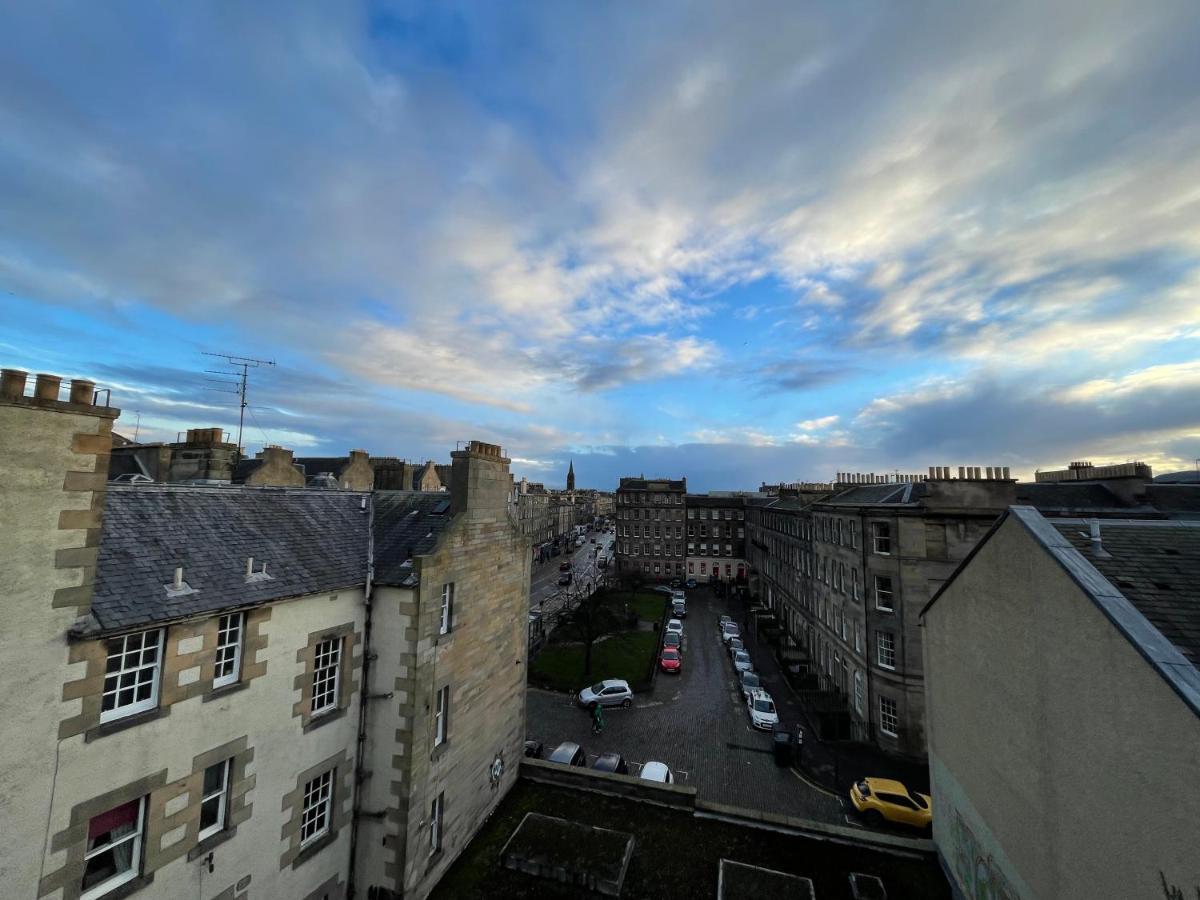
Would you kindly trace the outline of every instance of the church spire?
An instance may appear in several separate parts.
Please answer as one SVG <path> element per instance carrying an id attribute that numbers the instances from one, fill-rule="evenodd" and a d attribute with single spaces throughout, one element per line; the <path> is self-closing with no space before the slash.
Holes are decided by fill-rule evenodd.
<path id="1" fill-rule="evenodd" d="M 573 460 L 570 461 L 567 477 L 566 487 L 567 491 L 573 491 L 575 488 L 575 477 L 573 469 Z"/>

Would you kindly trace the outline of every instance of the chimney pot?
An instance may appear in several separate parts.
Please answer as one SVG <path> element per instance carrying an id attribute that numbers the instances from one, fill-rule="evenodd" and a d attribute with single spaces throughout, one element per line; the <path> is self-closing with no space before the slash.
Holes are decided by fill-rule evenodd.
<path id="1" fill-rule="evenodd" d="M 69 394 L 71 403 L 81 405 L 92 405 L 95 389 L 95 383 L 86 379 L 73 379 L 70 384 Z"/>
<path id="2" fill-rule="evenodd" d="M 986 467 L 986 477 L 989 481 L 993 479 L 993 467 Z"/>
<path id="3" fill-rule="evenodd" d="M 0 371 L 0 397 L 7 400 L 17 400 L 23 398 L 28 373 L 22 370 L 6 368 Z"/>
<path id="4" fill-rule="evenodd" d="M 245 574 L 248 578 L 253 572 L 253 557 L 247 557 Z"/>
<path id="5" fill-rule="evenodd" d="M 61 383 L 61 378 L 57 376 L 40 373 L 36 376 L 35 389 L 35 398 L 39 400 L 50 401 L 58 401 Z"/>
<path id="6" fill-rule="evenodd" d="M 172 585 L 174 589 L 181 589 L 183 585 L 183 567 L 175 567 L 174 572 L 173 581 Z"/>
<path id="7" fill-rule="evenodd" d="M 1003 478 L 1006 480 L 1010 479 L 1010 467 L 1002 467 Z"/>

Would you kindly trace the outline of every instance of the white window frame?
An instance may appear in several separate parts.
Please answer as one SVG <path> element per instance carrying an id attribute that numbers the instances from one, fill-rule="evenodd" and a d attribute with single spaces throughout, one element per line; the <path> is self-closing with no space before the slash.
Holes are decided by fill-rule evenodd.
<path id="1" fill-rule="evenodd" d="M 210 836 L 218 833 L 226 828 L 228 797 L 232 759 L 226 759 L 205 770 L 205 774 L 210 770 L 217 767 L 221 767 L 221 777 L 218 789 L 207 794 L 203 793 L 203 782 L 202 780 L 201 811 L 202 818 L 204 805 L 213 800 L 218 800 L 218 809 L 216 821 L 214 824 L 201 829 L 198 834 L 198 840 L 203 840 Z"/>
<path id="2" fill-rule="evenodd" d="M 453 610 L 455 586 L 453 582 L 449 582 L 442 585 L 440 610 L 439 615 L 439 635 L 449 634 L 452 629 Z"/>
<path id="3" fill-rule="evenodd" d="M 311 715 L 316 716 L 326 714 L 337 709 L 339 704 L 341 657 L 343 650 L 344 637 L 338 636 L 318 642 L 314 649 L 313 686 Z M 326 696 L 330 699 L 318 707 L 318 699 Z"/>
<path id="4" fill-rule="evenodd" d="M 888 631 L 876 631 L 877 653 L 877 663 L 882 668 L 894 671 L 896 667 L 896 648 L 895 633 Z M 885 662 L 885 658 L 891 660 Z"/>
<path id="5" fill-rule="evenodd" d="M 99 720 L 102 724 L 156 708 L 158 704 L 164 646 L 165 629 L 153 629 L 106 640 L 107 659 L 102 698 L 102 709 Z M 139 682 L 140 673 L 150 671 L 150 695 L 142 700 L 136 700 L 137 688 L 145 684 L 144 680 Z M 133 686 L 135 701 L 124 705 L 116 705 L 122 692 Z M 146 652 L 153 648 L 153 662 L 146 664 L 142 660 Z M 106 671 L 114 657 L 121 658 L 118 667 L 112 671 Z M 114 696 L 114 705 L 107 710 L 103 709 L 105 701 L 109 696 Z M 138 639 L 138 646 L 130 648 L 132 639 Z M 120 649 L 114 652 L 113 646 L 120 644 Z"/>
<path id="6" fill-rule="evenodd" d="M 446 685 L 438 690 L 435 701 L 435 722 L 434 747 L 440 746 L 446 742 L 448 734 L 448 709 L 450 698 L 450 686 Z"/>
<path id="7" fill-rule="evenodd" d="M 872 544 L 872 552 L 878 555 L 891 555 L 891 536 L 890 523 L 886 522 L 871 522 Z M 880 550 L 881 545 L 885 548 Z"/>
<path id="8" fill-rule="evenodd" d="M 891 576 L 874 575 L 873 580 L 875 606 L 877 610 L 887 612 L 894 612 L 895 608 L 894 583 Z M 881 590 L 880 583 L 880 579 L 886 579 L 890 587 L 886 590 Z M 886 606 L 882 599 L 884 594 L 887 597 Z"/>
<path id="9" fill-rule="evenodd" d="M 442 843 L 444 820 L 444 792 L 440 792 L 432 801 L 430 816 L 430 856 L 442 850 Z"/>
<path id="10" fill-rule="evenodd" d="M 895 700 L 881 695 L 879 699 L 879 725 L 881 733 L 893 737 L 897 737 L 899 723 L 898 706 Z M 890 705 L 890 709 L 885 708 Z"/>
<path id="11" fill-rule="evenodd" d="M 88 860 L 109 851 L 115 846 L 125 843 L 132 843 L 130 866 L 127 870 L 115 874 L 104 881 L 94 885 L 80 894 L 80 900 L 92 900 L 107 894 L 116 888 L 133 880 L 140 876 L 142 859 L 142 845 L 144 837 L 147 797 L 137 798 L 138 808 L 137 825 L 134 831 L 104 845 L 87 850 L 85 837 L 84 870 Z M 114 809 L 126 804 L 117 804 Z M 107 814 L 110 809 L 101 814 Z"/>
<path id="12" fill-rule="evenodd" d="M 218 632 L 214 671 L 213 689 L 237 683 L 241 677 L 242 648 L 245 620 L 245 613 L 239 612 L 218 617 Z M 228 671 L 221 673 L 224 667 L 228 667 Z"/>
<path id="13" fill-rule="evenodd" d="M 864 693 L 864 677 L 862 671 L 856 669 L 853 676 L 854 692 L 854 704 L 856 712 L 860 715 L 863 715 Z"/>
<path id="14" fill-rule="evenodd" d="M 300 827 L 300 847 L 305 848 L 329 833 L 332 826 L 333 775 L 335 770 L 331 768 L 305 784 L 302 799 Z"/>

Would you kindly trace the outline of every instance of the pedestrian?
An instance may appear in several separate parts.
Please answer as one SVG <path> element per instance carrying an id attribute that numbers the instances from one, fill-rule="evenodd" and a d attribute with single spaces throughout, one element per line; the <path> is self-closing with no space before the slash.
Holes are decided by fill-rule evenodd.
<path id="1" fill-rule="evenodd" d="M 602 732 L 604 725 L 602 707 L 598 704 L 596 704 L 593 709 L 593 713 L 592 734 L 598 734 Z"/>

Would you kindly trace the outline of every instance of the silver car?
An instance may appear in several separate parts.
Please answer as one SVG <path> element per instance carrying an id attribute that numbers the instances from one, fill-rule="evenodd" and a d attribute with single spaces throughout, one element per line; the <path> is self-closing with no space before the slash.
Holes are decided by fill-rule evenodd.
<path id="1" fill-rule="evenodd" d="M 730 622 L 725 624 L 722 633 L 723 640 L 727 643 L 732 639 L 740 637 L 740 630 L 737 624 L 732 622 Z"/>
<path id="2" fill-rule="evenodd" d="M 740 673 L 752 669 L 752 665 L 750 657 L 746 651 L 742 650 L 735 653 L 733 660 L 735 670 Z"/>
<path id="3" fill-rule="evenodd" d="M 598 705 L 606 707 L 622 706 L 627 708 L 632 705 L 632 691 L 627 681 L 618 679 L 607 679 L 581 691 L 578 697 L 578 704 L 586 708 L 591 709 Z"/>
<path id="4" fill-rule="evenodd" d="M 731 658 L 737 651 L 745 649 L 743 642 L 740 638 L 733 638 L 729 640 L 727 648 Z"/>

